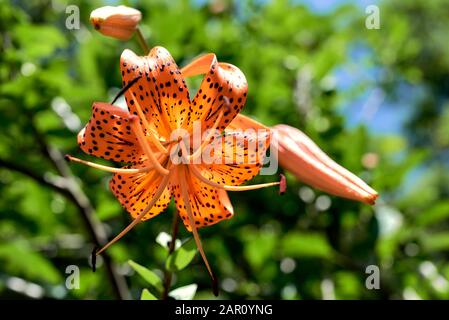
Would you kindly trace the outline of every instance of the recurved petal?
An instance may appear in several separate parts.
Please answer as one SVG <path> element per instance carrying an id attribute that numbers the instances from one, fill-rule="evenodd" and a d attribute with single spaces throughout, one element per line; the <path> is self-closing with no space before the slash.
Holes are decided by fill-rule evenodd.
<path id="1" fill-rule="evenodd" d="M 85 152 L 92 155 L 119 162 L 134 162 L 138 161 L 142 153 L 137 140 L 130 127 L 128 118 L 130 114 L 118 107 L 102 102 L 94 102 L 92 108 L 92 115 L 88 123 L 78 134 L 78 143 L 81 149 Z"/>
<path id="2" fill-rule="evenodd" d="M 248 87 L 244 74 L 236 66 L 226 63 L 219 63 L 214 54 L 208 54 L 198 58 L 181 70 L 185 77 L 201 74 L 205 74 L 199 90 L 193 100 L 187 116 L 187 121 L 183 124 L 183 128 L 190 130 L 194 122 L 200 120 L 202 124 L 202 130 L 211 129 L 214 123 L 225 103 L 224 96 L 228 98 L 230 103 L 229 110 L 225 111 L 223 117 L 219 123 L 217 129 L 221 130 L 227 127 L 245 105 Z"/>
<path id="3" fill-rule="evenodd" d="M 193 212 L 193 217 L 197 228 L 199 228 L 212 225 L 221 221 L 222 220 L 232 218 L 234 212 L 226 191 L 224 190 L 214 188 L 207 185 L 199 180 L 193 175 L 187 172 L 186 174 L 187 180 L 189 198 L 189 202 Z M 177 209 L 184 224 L 188 231 L 191 231 L 188 215 L 180 188 L 179 182 L 176 182 L 171 185 Z"/>
<path id="4" fill-rule="evenodd" d="M 120 64 L 123 83 L 124 86 L 138 77 L 141 77 L 137 81 L 130 89 L 126 91 L 125 96 L 130 113 L 137 115 L 137 106 L 134 100 L 133 95 L 137 98 L 142 110 L 151 126 L 156 129 L 160 136 L 168 138 L 172 130 L 177 128 L 184 120 L 186 116 L 190 102 L 188 90 L 184 80 L 174 60 L 168 51 L 161 47 L 154 47 L 147 56 L 142 57 L 135 54 L 130 50 L 126 49 L 122 54 Z"/>

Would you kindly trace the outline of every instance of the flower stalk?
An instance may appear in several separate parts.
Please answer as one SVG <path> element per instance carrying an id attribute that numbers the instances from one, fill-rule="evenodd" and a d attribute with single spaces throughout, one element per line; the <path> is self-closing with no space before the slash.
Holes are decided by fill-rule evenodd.
<path id="1" fill-rule="evenodd" d="M 179 228 L 179 215 L 180 214 L 176 213 L 173 216 L 172 223 L 171 240 L 168 245 L 168 254 L 169 256 L 175 251 L 176 243 L 177 236 Z M 166 268 L 164 271 L 164 275 L 163 290 L 161 298 L 163 300 L 167 300 L 168 296 L 170 290 L 173 273 L 174 272 L 172 272 Z"/>
<path id="2" fill-rule="evenodd" d="M 144 54 L 149 54 L 147 53 L 151 50 L 150 49 L 144 37 L 140 27 L 138 26 L 137 25 L 135 32 L 137 39 L 138 42 L 140 46 L 144 52 Z"/>

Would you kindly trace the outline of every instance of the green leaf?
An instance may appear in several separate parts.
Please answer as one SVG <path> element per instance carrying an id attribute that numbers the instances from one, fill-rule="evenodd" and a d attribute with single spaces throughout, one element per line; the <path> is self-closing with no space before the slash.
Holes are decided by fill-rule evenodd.
<path id="1" fill-rule="evenodd" d="M 287 256 L 296 257 L 303 257 L 326 258 L 330 258 L 332 254 L 332 249 L 326 238 L 322 234 L 316 233 L 306 233 L 294 232 L 286 234 L 281 242 L 281 247 L 283 255 Z"/>
<path id="2" fill-rule="evenodd" d="M 159 276 L 152 271 L 141 265 L 131 260 L 127 261 L 131 267 L 145 280 L 157 290 L 157 291 L 162 292 L 163 288 L 162 281 Z"/>
<path id="3" fill-rule="evenodd" d="M 188 241 L 181 246 L 181 247 L 176 250 L 167 258 L 166 263 L 166 268 L 173 272 L 179 271 L 183 269 L 192 261 L 195 256 L 197 249 L 196 245 L 194 241 L 188 240 Z"/>
<path id="4" fill-rule="evenodd" d="M 148 291 L 148 289 L 143 289 L 143 291 L 142 291 L 140 300 L 158 300 L 153 294 Z"/>
<path id="5" fill-rule="evenodd" d="M 67 39 L 64 37 L 63 33 L 56 28 L 50 25 L 35 25 L 21 24 L 13 28 L 13 35 L 20 45 L 22 50 L 21 53 L 25 58 L 37 59 L 49 55 L 58 48 L 64 48 L 67 44 Z M 45 41 L 36 41 L 36 39 L 45 39 Z"/>
<path id="6" fill-rule="evenodd" d="M 447 251 L 449 250 L 449 232 L 439 232 L 441 233 L 427 234 L 423 235 L 421 239 L 421 243 L 424 250 L 425 251 L 429 253 L 430 252 Z"/>
<path id="7" fill-rule="evenodd" d="M 191 284 L 186 286 L 185 286 L 175 289 L 169 293 L 169 296 L 177 300 L 192 300 L 194 297 L 196 293 L 197 289 L 197 284 Z"/>
<path id="8" fill-rule="evenodd" d="M 426 210 L 422 212 L 418 215 L 416 219 L 416 223 L 419 225 L 424 226 L 437 223 L 442 221 L 448 218 L 449 216 L 449 201 L 443 201 L 438 203 Z"/>
<path id="9" fill-rule="evenodd" d="M 121 212 L 121 208 L 118 202 L 112 201 L 108 201 L 111 199 L 108 197 L 103 193 L 99 193 L 98 195 L 98 199 L 97 212 L 99 219 L 103 221 L 114 217 L 119 215 Z"/>
<path id="10" fill-rule="evenodd" d="M 378 137 L 378 141 L 377 145 L 381 153 L 389 154 L 398 152 L 405 149 L 407 146 L 407 141 L 404 137 L 396 135 L 391 135 L 387 136 L 383 136 L 379 138 Z"/>
<path id="11" fill-rule="evenodd" d="M 254 269 L 259 269 L 263 268 L 267 260 L 271 258 L 276 247 L 277 238 L 275 233 L 268 232 L 259 232 L 252 234 L 248 231 L 247 232 L 248 236 L 246 237 L 248 238 L 245 242 L 244 253 L 245 257 Z"/>
<path id="12" fill-rule="evenodd" d="M 13 242 L 7 243 L 0 245 L 0 262 L 4 270 L 11 274 L 23 276 L 30 280 L 39 281 L 43 281 L 55 284 L 59 283 L 62 278 L 57 269 L 53 266 L 49 260 L 41 254 L 32 250 L 31 249 L 26 242 L 20 241 L 15 241 Z"/>

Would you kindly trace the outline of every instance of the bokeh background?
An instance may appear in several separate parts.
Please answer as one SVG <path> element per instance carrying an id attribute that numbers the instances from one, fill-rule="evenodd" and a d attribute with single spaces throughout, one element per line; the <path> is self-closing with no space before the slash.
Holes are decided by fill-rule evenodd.
<path id="1" fill-rule="evenodd" d="M 120 88 L 119 56 L 126 47 L 142 53 L 136 41 L 123 42 L 105 37 L 95 31 L 88 22 L 91 9 L 107 4 L 124 4 L 138 8 L 143 13 L 142 30 L 149 43 L 166 47 L 182 67 L 200 53 L 215 52 L 220 60 L 236 64 L 245 73 L 249 83 L 249 97 L 243 112 L 269 125 L 284 123 L 300 128 L 334 159 L 361 177 L 382 195 L 374 207 L 326 195 L 303 184 L 287 173 L 289 188 L 282 198 L 272 189 L 230 194 L 236 214 L 232 220 L 201 230 L 205 248 L 213 267 L 220 278 L 221 299 L 449 299 L 449 173 L 449 62 L 448 29 L 449 0 L 295 1 L 244 0 L 124 1 L 0 0 L 0 299 L 92 299 L 139 298 L 143 288 L 148 288 L 157 298 L 157 282 L 152 284 L 151 276 L 163 277 L 167 255 L 161 234 L 169 233 L 174 211 L 172 207 L 160 216 L 138 226 L 99 260 L 97 273 L 91 271 L 88 258 L 95 242 L 114 236 L 129 222 L 129 218 L 108 189 L 109 174 L 74 164 L 66 165 L 61 156 L 66 153 L 92 160 L 77 148 L 76 134 L 89 117 L 93 101 L 110 101 Z M 172 288 L 184 287 L 185 298 L 193 295 L 191 283 L 198 286 L 194 298 L 213 298 L 208 275 L 200 258 L 197 254 L 184 269 L 174 273 Z M 379 5 L 381 29 L 371 31 L 365 27 L 365 7 L 370 4 Z M 380 269 L 380 290 L 368 290 L 365 286 L 367 265 L 377 265 Z M 67 5 L 79 6 L 81 23 L 79 31 L 65 28 Z M 70 264 L 80 268 L 80 289 L 66 289 L 66 269 Z M 135 272 L 127 260 L 132 260 L 149 269 L 146 280 Z M 201 79 L 195 79 L 188 83 L 194 91 Z M 180 238 L 186 239 L 190 236 L 181 225 Z M 274 177 L 259 177 L 255 181 L 272 181 Z"/>

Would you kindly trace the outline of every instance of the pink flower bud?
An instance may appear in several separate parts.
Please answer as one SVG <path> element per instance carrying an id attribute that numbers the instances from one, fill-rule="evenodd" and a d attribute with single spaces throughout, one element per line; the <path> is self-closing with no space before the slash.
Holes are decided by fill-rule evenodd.
<path id="1" fill-rule="evenodd" d="M 133 34 L 137 26 L 141 19 L 141 13 L 139 10 L 121 5 L 122 6 L 106 6 L 95 9 L 90 16 L 90 20 L 95 29 L 104 35 L 122 40 L 128 40 Z"/>
<path id="2" fill-rule="evenodd" d="M 377 197 L 378 193 L 370 187 L 362 180 L 332 160 L 308 137 L 304 133 L 297 129 L 286 125 L 278 125 L 272 128 L 272 129 L 278 140 L 277 154 L 279 163 L 282 167 L 294 174 L 297 178 L 305 183 L 330 194 L 370 204 L 374 204 Z"/>

